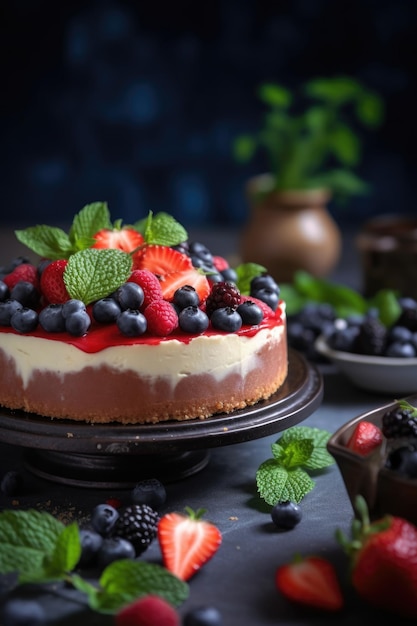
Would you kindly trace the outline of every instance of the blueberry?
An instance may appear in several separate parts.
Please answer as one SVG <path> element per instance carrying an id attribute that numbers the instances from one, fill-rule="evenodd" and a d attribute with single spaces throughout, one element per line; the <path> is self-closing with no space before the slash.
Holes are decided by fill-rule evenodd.
<path id="1" fill-rule="evenodd" d="M 176 290 L 173 297 L 173 305 L 181 310 L 189 306 L 195 306 L 197 307 L 200 303 L 200 299 L 198 294 L 194 287 L 189 285 L 185 285 Z"/>
<path id="2" fill-rule="evenodd" d="M 10 326 L 11 318 L 14 312 L 18 310 L 23 308 L 21 304 L 16 300 L 8 299 L 3 302 L 0 302 L 0 326 Z"/>
<path id="3" fill-rule="evenodd" d="M 209 327 L 209 318 L 203 311 L 196 306 L 188 306 L 179 312 L 178 319 L 180 329 L 191 334 L 198 334 L 203 332 Z"/>
<path id="4" fill-rule="evenodd" d="M 222 307 L 213 311 L 210 320 L 212 325 L 215 329 L 227 332 L 236 332 L 241 328 L 242 324 L 242 319 L 238 312 L 230 307 Z"/>
<path id="5" fill-rule="evenodd" d="M 130 337 L 134 337 L 142 335 L 146 331 L 147 327 L 147 322 L 145 317 L 140 311 L 128 309 L 121 312 L 116 321 L 118 328 L 123 335 Z"/>
<path id="6" fill-rule="evenodd" d="M 262 309 L 255 303 L 249 300 L 246 300 L 237 307 L 237 311 L 242 318 L 243 324 L 248 325 L 256 325 L 260 323 L 264 317 Z"/>
<path id="7" fill-rule="evenodd" d="M 17 471 L 10 470 L 4 474 L 0 484 L 0 491 L 4 494 L 8 496 L 12 496 L 16 495 L 20 493 L 23 485 L 23 478 L 21 474 Z"/>
<path id="8" fill-rule="evenodd" d="M 161 508 L 161 506 L 165 503 L 167 495 L 164 485 L 157 478 L 151 478 L 140 481 L 132 490 L 131 495 L 131 500 L 133 504 L 146 504 L 156 510 Z"/>
<path id="9" fill-rule="evenodd" d="M 410 342 L 393 341 L 385 350 L 385 356 L 389 357 L 400 358 L 415 358 L 417 353 L 414 345 Z"/>
<path id="10" fill-rule="evenodd" d="M 62 304 L 50 304 L 43 309 L 39 314 L 39 322 L 43 329 L 47 332 L 65 332 L 65 320 L 62 314 Z"/>
<path id="11" fill-rule="evenodd" d="M 102 546 L 103 542 L 103 536 L 94 530 L 86 529 L 80 529 L 79 534 L 80 534 L 81 554 L 78 564 L 80 567 L 84 567 L 94 565 L 97 560 L 98 553 Z"/>
<path id="12" fill-rule="evenodd" d="M 1 615 L 2 619 L 0 621 L 3 626 L 39 626 L 46 623 L 46 615 L 42 606 L 35 601 L 15 598 L 9 600 L 4 604 Z"/>
<path id="13" fill-rule="evenodd" d="M 98 504 L 94 509 L 91 516 L 91 525 L 94 530 L 103 536 L 107 536 L 112 530 L 115 524 L 119 517 L 118 511 L 112 506 L 108 504 Z"/>
<path id="14" fill-rule="evenodd" d="M 66 319 L 74 313 L 81 311 L 86 311 L 86 307 L 83 301 L 76 299 L 71 299 L 62 304 L 62 316 Z"/>
<path id="15" fill-rule="evenodd" d="M 260 275 L 253 278 L 250 284 L 250 288 L 251 296 L 255 294 L 251 292 L 254 292 L 265 288 L 270 289 L 279 295 L 280 289 L 273 277 L 267 274 L 263 274 L 265 275 Z"/>
<path id="16" fill-rule="evenodd" d="M 301 521 L 302 513 L 300 506 L 293 502 L 288 501 L 284 502 L 279 502 L 271 509 L 271 517 L 273 522 L 278 528 L 287 530 L 292 529 Z"/>
<path id="17" fill-rule="evenodd" d="M 92 313 L 95 320 L 100 323 L 114 323 L 121 312 L 121 308 L 118 302 L 114 298 L 110 297 L 106 297 L 99 300 L 95 302 L 92 309 Z"/>
<path id="18" fill-rule="evenodd" d="M 413 446 L 403 446 L 392 451 L 388 457 L 386 463 L 387 468 L 409 478 L 417 478 L 417 449 Z"/>
<path id="19" fill-rule="evenodd" d="M 135 549 L 132 543 L 129 541 L 120 537 L 105 537 L 97 555 L 97 562 L 100 567 L 105 567 L 116 560 L 123 559 L 134 559 L 136 555 Z"/>
<path id="20" fill-rule="evenodd" d="M 141 286 L 135 283 L 131 282 L 126 282 L 119 287 L 116 291 L 114 295 L 122 310 L 133 309 L 135 310 L 140 309 L 144 301 L 144 294 L 143 290 Z"/>
<path id="21" fill-rule="evenodd" d="M 18 301 L 25 307 L 35 309 L 39 306 L 40 300 L 40 294 L 37 288 L 31 283 L 27 281 L 20 281 L 10 290 L 10 298 Z"/>
<path id="22" fill-rule="evenodd" d="M 268 305 L 274 311 L 276 310 L 279 302 L 279 294 L 273 288 L 267 287 L 263 287 L 253 291 L 251 289 L 250 295 L 260 300 Z"/>
<path id="23" fill-rule="evenodd" d="M 10 322 L 11 327 L 18 332 L 23 333 L 28 333 L 34 331 L 38 324 L 38 315 L 36 311 L 32 309 L 27 307 L 23 307 L 23 308 L 16 310 L 11 317 Z"/>
<path id="24" fill-rule="evenodd" d="M 201 606 L 195 608 L 191 610 L 185 615 L 183 625 L 186 626 L 223 626 L 223 621 L 222 616 L 218 609 L 214 607 L 210 606 Z"/>
<path id="25" fill-rule="evenodd" d="M 236 283 L 238 279 L 237 271 L 233 268 L 229 267 L 221 271 L 222 279 L 223 280 L 227 282 L 231 282 Z"/>
<path id="26" fill-rule="evenodd" d="M 0 301 L 2 302 L 9 298 L 10 298 L 10 294 L 9 289 L 6 283 L 4 283 L 1 279 L 0 281 Z"/>
<path id="27" fill-rule="evenodd" d="M 206 264 L 213 265 L 213 258 L 212 254 L 208 248 L 202 243 L 198 242 L 190 242 L 189 247 L 189 254 L 192 258 L 193 256 L 203 260 Z"/>
<path id="28" fill-rule="evenodd" d="M 68 315 L 65 321 L 65 328 L 68 333 L 74 336 L 80 337 L 86 334 L 91 324 L 91 320 L 86 310 L 76 310 Z"/>

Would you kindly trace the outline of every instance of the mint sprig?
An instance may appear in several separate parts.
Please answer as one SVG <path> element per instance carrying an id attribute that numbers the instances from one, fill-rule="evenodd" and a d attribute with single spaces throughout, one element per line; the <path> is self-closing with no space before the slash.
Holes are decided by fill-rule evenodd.
<path id="1" fill-rule="evenodd" d="M 254 263 L 244 263 L 236 267 L 235 270 L 237 275 L 237 279 L 236 284 L 239 290 L 242 295 L 250 295 L 250 284 L 252 279 L 267 271 L 266 268 L 261 265 Z"/>
<path id="2" fill-rule="evenodd" d="M 267 504 L 273 506 L 278 502 L 292 501 L 298 503 L 314 488 L 315 483 L 308 472 L 322 469 L 334 464 L 334 459 L 327 450 L 327 442 L 331 434 L 325 430 L 303 426 L 296 426 L 289 429 L 271 446 L 273 457 L 263 462 L 259 467 L 256 474 L 256 482 L 259 495 Z"/>
<path id="3" fill-rule="evenodd" d="M 188 584 L 179 579 L 162 566 L 141 561 L 124 559 L 113 562 L 105 568 L 96 584 L 91 583 L 74 571 L 79 560 L 81 552 L 81 545 L 78 524 L 74 522 L 66 526 L 47 512 L 40 512 L 32 509 L 24 511 L 7 510 L 0 513 L 0 574 L 17 573 L 17 584 L 30 583 L 48 583 L 54 581 L 65 581 L 86 595 L 86 599 L 90 608 L 100 613 L 114 614 L 123 606 L 143 595 L 153 593 L 162 597 L 176 607 L 188 597 L 189 589 Z"/>
<path id="4" fill-rule="evenodd" d="M 147 244 L 157 244 L 167 246 L 174 246 L 184 242 L 188 239 L 188 234 L 184 227 L 172 216 L 164 212 L 160 212 L 154 215 L 151 210 L 147 217 L 135 223 L 133 227 L 141 232 Z"/>
<path id="5" fill-rule="evenodd" d="M 71 297 L 82 301 L 87 305 L 112 293 L 128 279 L 132 268 L 132 259 L 129 254 L 117 249 L 94 249 L 90 248 L 73 254 L 69 259 L 63 277 L 66 288 Z"/>
<path id="6" fill-rule="evenodd" d="M 73 254 L 83 249 L 89 248 L 94 242 L 93 235 L 103 228 L 111 228 L 110 216 L 107 204 L 102 202 L 95 202 L 84 207 L 74 218 L 68 234 L 60 228 L 46 225 L 39 225 L 15 231 L 17 239 L 41 257 L 52 260 L 67 259 Z"/>

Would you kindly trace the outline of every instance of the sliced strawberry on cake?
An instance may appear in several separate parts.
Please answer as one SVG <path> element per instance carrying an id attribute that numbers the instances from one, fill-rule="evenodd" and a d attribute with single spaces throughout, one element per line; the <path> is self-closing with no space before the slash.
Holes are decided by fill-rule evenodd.
<path id="1" fill-rule="evenodd" d="M 128 253 L 132 252 L 144 244 L 144 239 L 141 233 L 134 229 L 128 227 L 118 228 L 116 227 L 112 229 L 102 229 L 94 235 L 95 244 L 91 247 L 101 249 L 106 248 L 119 249 Z"/>
<path id="2" fill-rule="evenodd" d="M 183 286 L 188 285 L 192 286 L 197 291 L 201 302 L 205 300 L 210 292 L 210 286 L 206 276 L 193 266 L 191 259 L 187 255 L 167 246 L 152 244 L 146 246 L 133 256 L 133 269 L 147 269 L 157 276 L 160 282 L 164 300 L 172 301 L 176 290 Z"/>

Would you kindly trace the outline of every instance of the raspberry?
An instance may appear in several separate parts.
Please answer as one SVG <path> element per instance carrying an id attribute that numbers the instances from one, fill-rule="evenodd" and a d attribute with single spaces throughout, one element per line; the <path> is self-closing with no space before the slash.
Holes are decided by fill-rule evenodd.
<path id="1" fill-rule="evenodd" d="M 220 272 L 224 271 L 225 269 L 229 269 L 229 263 L 224 257 L 216 255 L 214 256 L 213 257 L 213 264 L 217 271 Z"/>
<path id="2" fill-rule="evenodd" d="M 234 283 L 222 281 L 214 284 L 208 297 L 206 303 L 206 313 L 210 318 L 215 309 L 220 308 L 229 308 L 236 309 L 241 300 L 241 296 L 240 292 Z"/>
<path id="3" fill-rule="evenodd" d="M 136 557 L 144 552 L 155 538 L 157 531 L 157 524 L 159 520 L 159 515 L 153 508 L 146 504 L 134 504 L 128 506 L 122 511 L 113 528 L 112 535 L 129 541 L 134 547 L 136 552 Z"/>
<path id="4" fill-rule="evenodd" d="M 150 334 L 158 336 L 165 336 L 171 334 L 178 326 L 178 316 L 175 310 L 171 304 L 164 300 L 158 300 L 151 303 L 144 311 L 144 315 L 147 321 L 147 329 Z"/>
<path id="5" fill-rule="evenodd" d="M 68 262 L 65 258 L 51 262 L 42 272 L 40 284 L 41 290 L 45 298 L 49 303 L 60 304 L 65 302 L 70 299 L 70 297 L 66 289 L 63 277 L 64 272 Z"/>
<path id="6" fill-rule="evenodd" d="M 156 300 L 162 300 L 162 292 L 161 285 L 157 277 L 150 270 L 144 269 L 136 269 L 138 270 L 133 270 L 127 282 L 133 282 L 139 285 L 142 289 L 144 293 L 144 301 L 141 309 L 145 308 L 151 303 Z"/>
<path id="7" fill-rule="evenodd" d="M 28 263 L 23 263 L 14 268 L 12 272 L 8 274 L 3 278 L 3 282 L 8 286 L 9 290 L 13 289 L 19 281 L 25 281 L 30 283 L 36 287 L 40 286 L 39 285 L 38 272 L 36 267 L 32 264 Z"/>
<path id="8" fill-rule="evenodd" d="M 175 608 L 163 598 L 159 596 L 150 594 L 142 597 L 121 609 L 115 616 L 115 622 L 116 626 L 154 626 L 158 625 L 169 626 L 180 626 L 181 623 L 180 618 Z"/>

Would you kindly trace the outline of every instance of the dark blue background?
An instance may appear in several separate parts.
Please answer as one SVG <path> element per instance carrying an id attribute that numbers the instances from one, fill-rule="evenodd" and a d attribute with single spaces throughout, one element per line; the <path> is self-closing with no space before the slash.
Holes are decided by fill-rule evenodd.
<path id="1" fill-rule="evenodd" d="M 1 135 L 1 221 L 56 224 L 67 220 L 85 204 L 97 200 L 107 200 L 113 217 L 132 221 L 152 211 L 168 211 L 188 227 L 211 225 L 240 226 L 248 214 L 243 188 L 246 177 L 266 169 L 261 156 L 246 167 L 237 166 L 231 155 L 231 142 L 239 132 L 257 129 L 264 109 L 254 93 L 261 81 L 277 81 L 293 87 L 312 77 L 349 73 L 383 96 L 387 109 L 384 126 L 376 133 L 366 135 L 365 151 L 360 172 L 375 188 L 372 196 L 352 199 L 346 208 L 331 207 L 338 220 L 360 221 L 376 213 L 415 211 L 415 157 L 416 111 L 415 73 L 417 1 L 413 0 L 301 0 L 268 2 L 264 0 L 155 1 L 55 1 L 7 0 L 2 3 L 1 33 L 2 58 Z"/>

